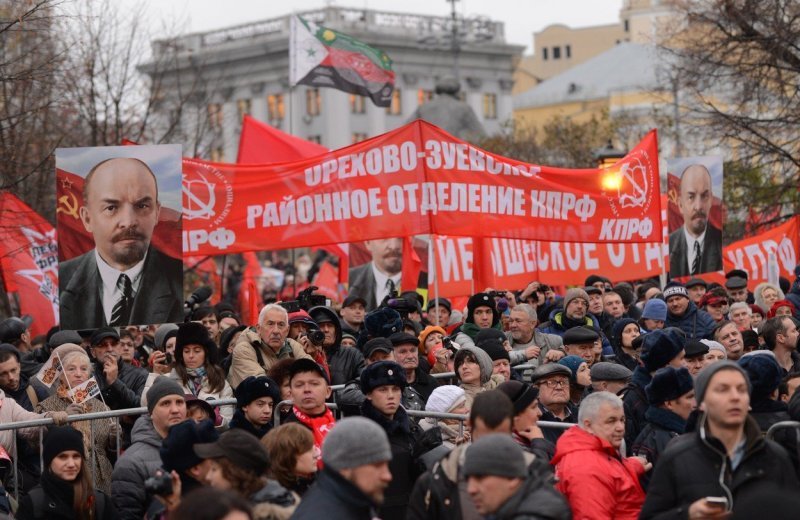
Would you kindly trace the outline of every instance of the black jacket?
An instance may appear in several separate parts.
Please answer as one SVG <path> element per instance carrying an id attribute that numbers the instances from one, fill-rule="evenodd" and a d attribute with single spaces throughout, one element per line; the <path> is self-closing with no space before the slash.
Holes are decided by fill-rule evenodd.
<path id="1" fill-rule="evenodd" d="M 8 390 L 4 390 L 6 396 L 14 399 L 20 406 L 29 411 L 34 411 L 35 405 L 31 401 L 28 392 L 29 385 L 33 389 L 38 400 L 40 402 L 46 399 L 50 396 L 49 389 L 41 384 L 35 379 L 29 379 L 29 377 L 21 373 L 19 386 L 17 391 L 13 392 Z"/>
<path id="2" fill-rule="evenodd" d="M 635 440 L 630 451 L 633 455 L 642 456 L 655 466 L 661 453 L 665 450 L 669 442 L 685 432 L 686 421 L 676 414 L 666 409 L 650 406 L 645 413 L 646 424 Z M 650 479 L 651 473 L 645 473 L 639 480 L 646 492 Z"/>
<path id="3" fill-rule="evenodd" d="M 662 519 L 687 518 L 689 505 L 701 498 L 711 496 L 726 496 L 735 509 L 737 501 L 745 499 L 761 484 L 768 484 L 778 489 L 788 489 L 795 494 L 800 484 L 786 452 L 781 446 L 763 438 L 755 420 L 748 416 L 745 425 L 745 453 L 742 460 L 735 470 L 731 471 L 731 462 L 722 443 L 709 435 L 703 425 L 695 432 L 682 435 L 671 443 L 661 455 L 650 482 L 646 499 L 639 519 Z"/>
<path id="4" fill-rule="evenodd" d="M 342 333 L 342 327 L 338 317 L 334 311 L 324 306 L 319 306 L 311 308 L 308 312 L 313 319 L 319 321 L 323 319 L 333 323 L 336 330 L 336 334 L 334 344 L 325 348 L 325 352 L 330 373 L 332 385 L 338 385 L 345 384 L 359 376 L 365 365 L 365 361 L 362 352 L 355 348 L 341 347 Z"/>
<path id="5" fill-rule="evenodd" d="M 644 388 L 651 382 L 652 377 L 643 366 L 639 366 L 634 369 L 630 383 L 620 392 L 623 399 L 625 418 L 626 418 L 625 431 L 625 441 L 627 450 L 629 456 L 635 440 L 646 424 L 645 414 L 649 405 Z"/>
<path id="6" fill-rule="evenodd" d="M 113 410 L 132 408 L 137 408 L 141 406 L 141 396 L 147 380 L 148 374 L 147 370 L 125 363 L 118 358 L 118 374 L 116 380 L 111 385 L 107 385 L 103 370 L 103 364 L 95 360 L 94 372 L 103 396 L 103 400 L 108 407 Z"/>
<path id="7" fill-rule="evenodd" d="M 531 473 L 523 484 L 491 517 L 496 520 L 570 520 L 572 516 L 570 508 L 565 499 L 553 486 L 552 476 L 545 473 Z"/>
<path id="8" fill-rule="evenodd" d="M 295 520 L 317 520 L 321 518 L 331 519 L 370 520 L 376 516 L 375 506 L 369 497 L 335 471 L 325 467 L 319 473 L 315 483 L 305 495 L 291 518 Z"/>
<path id="9" fill-rule="evenodd" d="M 370 400 L 366 398 L 361 407 L 362 416 L 377 422 L 386 432 L 391 446 L 392 458 L 388 465 L 393 478 L 385 492 L 384 503 L 380 506 L 379 517 L 384 520 L 404 520 L 412 488 L 416 480 L 425 470 L 424 465 L 420 459 L 423 454 L 441 444 L 441 431 L 437 428 L 424 431 L 417 425 L 411 421 L 403 408 L 398 408 L 393 418 L 389 420 L 374 408 Z"/>
<path id="10" fill-rule="evenodd" d="M 27 495 L 21 498 L 16 516 L 17 520 L 59 519 L 72 520 L 76 518 L 73 508 L 71 492 L 65 488 L 65 484 L 57 485 L 54 477 L 44 478 L 41 484 L 35 488 Z M 117 517 L 115 509 L 109 497 L 99 490 L 94 490 L 95 498 L 95 520 L 111 520 Z M 34 502 L 38 502 L 38 507 Z M 37 516 L 37 512 L 42 513 Z"/>
<path id="11" fill-rule="evenodd" d="M 270 422 L 258 429 L 246 418 L 243 411 L 237 407 L 229 424 L 229 429 L 241 429 L 251 434 L 260 439 L 264 437 L 273 427 L 273 423 Z"/>

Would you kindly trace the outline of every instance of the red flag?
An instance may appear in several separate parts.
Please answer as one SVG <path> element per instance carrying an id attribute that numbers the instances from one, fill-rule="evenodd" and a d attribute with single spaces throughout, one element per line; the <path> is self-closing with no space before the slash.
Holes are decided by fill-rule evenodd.
<path id="1" fill-rule="evenodd" d="M 492 239 L 486 238 L 473 238 L 473 259 L 472 266 L 473 272 L 474 288 L 473 292 L 478 293 L 489 287 L 495 288 L 495 275 L 492 260 Z"/>
<path id="2" fill-rule="evenodd" d="M 327 148 L 318 144 L 307 141 L 282 131 L 249 116 L 245 116 L 242 125 L 237 163 L 242 164 L 256 164 L 290 162 L 308 158 L 328 152 Z"/>
<path id="3" fill-rule="evenodd" d="M 338 281 L 338 274 L 336 269 L 327 261 L 323 261 L 319 266 L 319 270 L 315 276 L 313 284 L 319 288 L 316 292 L 325 296 L 333 301 L 339 300 Z"/>
<path id="4" fill-rule="evenodd" d="M 34 318 L 30 331 L 33 336 L 46 333 L 50 328 L 58 323 L 58 267 L 56 231 L 50 224 L 14 195 L 6 192 L 0 192 L 0 213 L 3 217 L 0 227 L 0 270 L 8 293 L 17 293 L 21 315 L 28 314 Z"/>
<path id="5" fill-rule="evenodd" d="M 422 267 L 420 258 L 413 246 L 413 236 L 408 236 L 403 238 L 402 274 L 401 277 L 401 287 L 402 291 L 416 291 L 418 287 L 419 277 Z"/>

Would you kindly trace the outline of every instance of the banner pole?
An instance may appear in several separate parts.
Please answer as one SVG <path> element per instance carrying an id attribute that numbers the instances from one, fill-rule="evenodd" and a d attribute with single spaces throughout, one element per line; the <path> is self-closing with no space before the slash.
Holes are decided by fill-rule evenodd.
<path id="1" fill-rule="evenodd" d="M 434 309 L 437 317 L 436 322 L 439 326 L 443 326 L 438 322 L 439 310 L 439 283 L 436 265 L 435 250 L 436 248 L 434 242 L 436 239 L 436 235 L 432 234 L 429 243 L 429 260 L 431 268 L 431 272 L 434 280 L 434 300 L 435 304 Z"/>

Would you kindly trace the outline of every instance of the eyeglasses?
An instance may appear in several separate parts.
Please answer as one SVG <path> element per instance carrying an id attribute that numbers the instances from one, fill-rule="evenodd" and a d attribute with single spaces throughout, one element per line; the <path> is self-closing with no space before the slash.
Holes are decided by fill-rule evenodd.
<path id="1" fill-rule="evenodd" d="M 551 388 L 564 387 L 568 386 L 569 381 L 565 379 L 551 379 L 540 382 L 540 384 L 545 385 Z"/>

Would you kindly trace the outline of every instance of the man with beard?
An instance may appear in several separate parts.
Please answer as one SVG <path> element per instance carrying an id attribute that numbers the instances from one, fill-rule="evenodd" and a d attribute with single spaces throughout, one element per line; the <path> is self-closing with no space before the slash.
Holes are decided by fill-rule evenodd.
<path id="1" fill-rule="evenodd" d="M 722 270 L 722 239 L 720 230 L 709 224 L 708 219 L 713 200 L 711 175 L 705 167 L 698 164 L 688 166 L 681 175 L 679 200 L 678 201 L 684 224 L 677 230 L 670 234 L 669 240 L 670 260 L 670 274 L 673 278 Z"/>
<path id="2" fill-rule="evenodd" d="M 174 259 L 164 254 L 151 245 L 151 239 L 161 211 L 156 177 L 147 165 L 139 159 L 127 158 L 106 159 L 94 166 L 86 176 L 80 217 L 85 229 L 93 235 L 95 248 L 91 251 L 62 263 L 59 269 L 60 301 L 60 324 L 63 329 L 79 329 L 137 324 L 176 322 L 183 320 L 182 289 L 183 264 L 181 259 Z"/>
<path id="3" fill-rule="evenodd" d="M 402 265 L 402 238 L 391 238 L 366 241 L 365 245 L 372 257 L 372 261 L 350 269 L 349 274 L 350 296 L 357 296 L 366 300 L 366 311 L 368 312 L 378 307 L 386 296 L 400 288 L 400 284 Z"/>
<path id="4" fill-rule="evenodd" d="M 558 335 L 546 334 L 536 329 L 537 323 L 537 316 L 536 309 L 528 304 L 519 304 L 510 310 L 507 335 L 511 346 L 510 359 L 512 365 L 523 363 L 529 363 L 537 366 L 541 363 L 557 361 L 564 356 L 562 339 Z"/>

